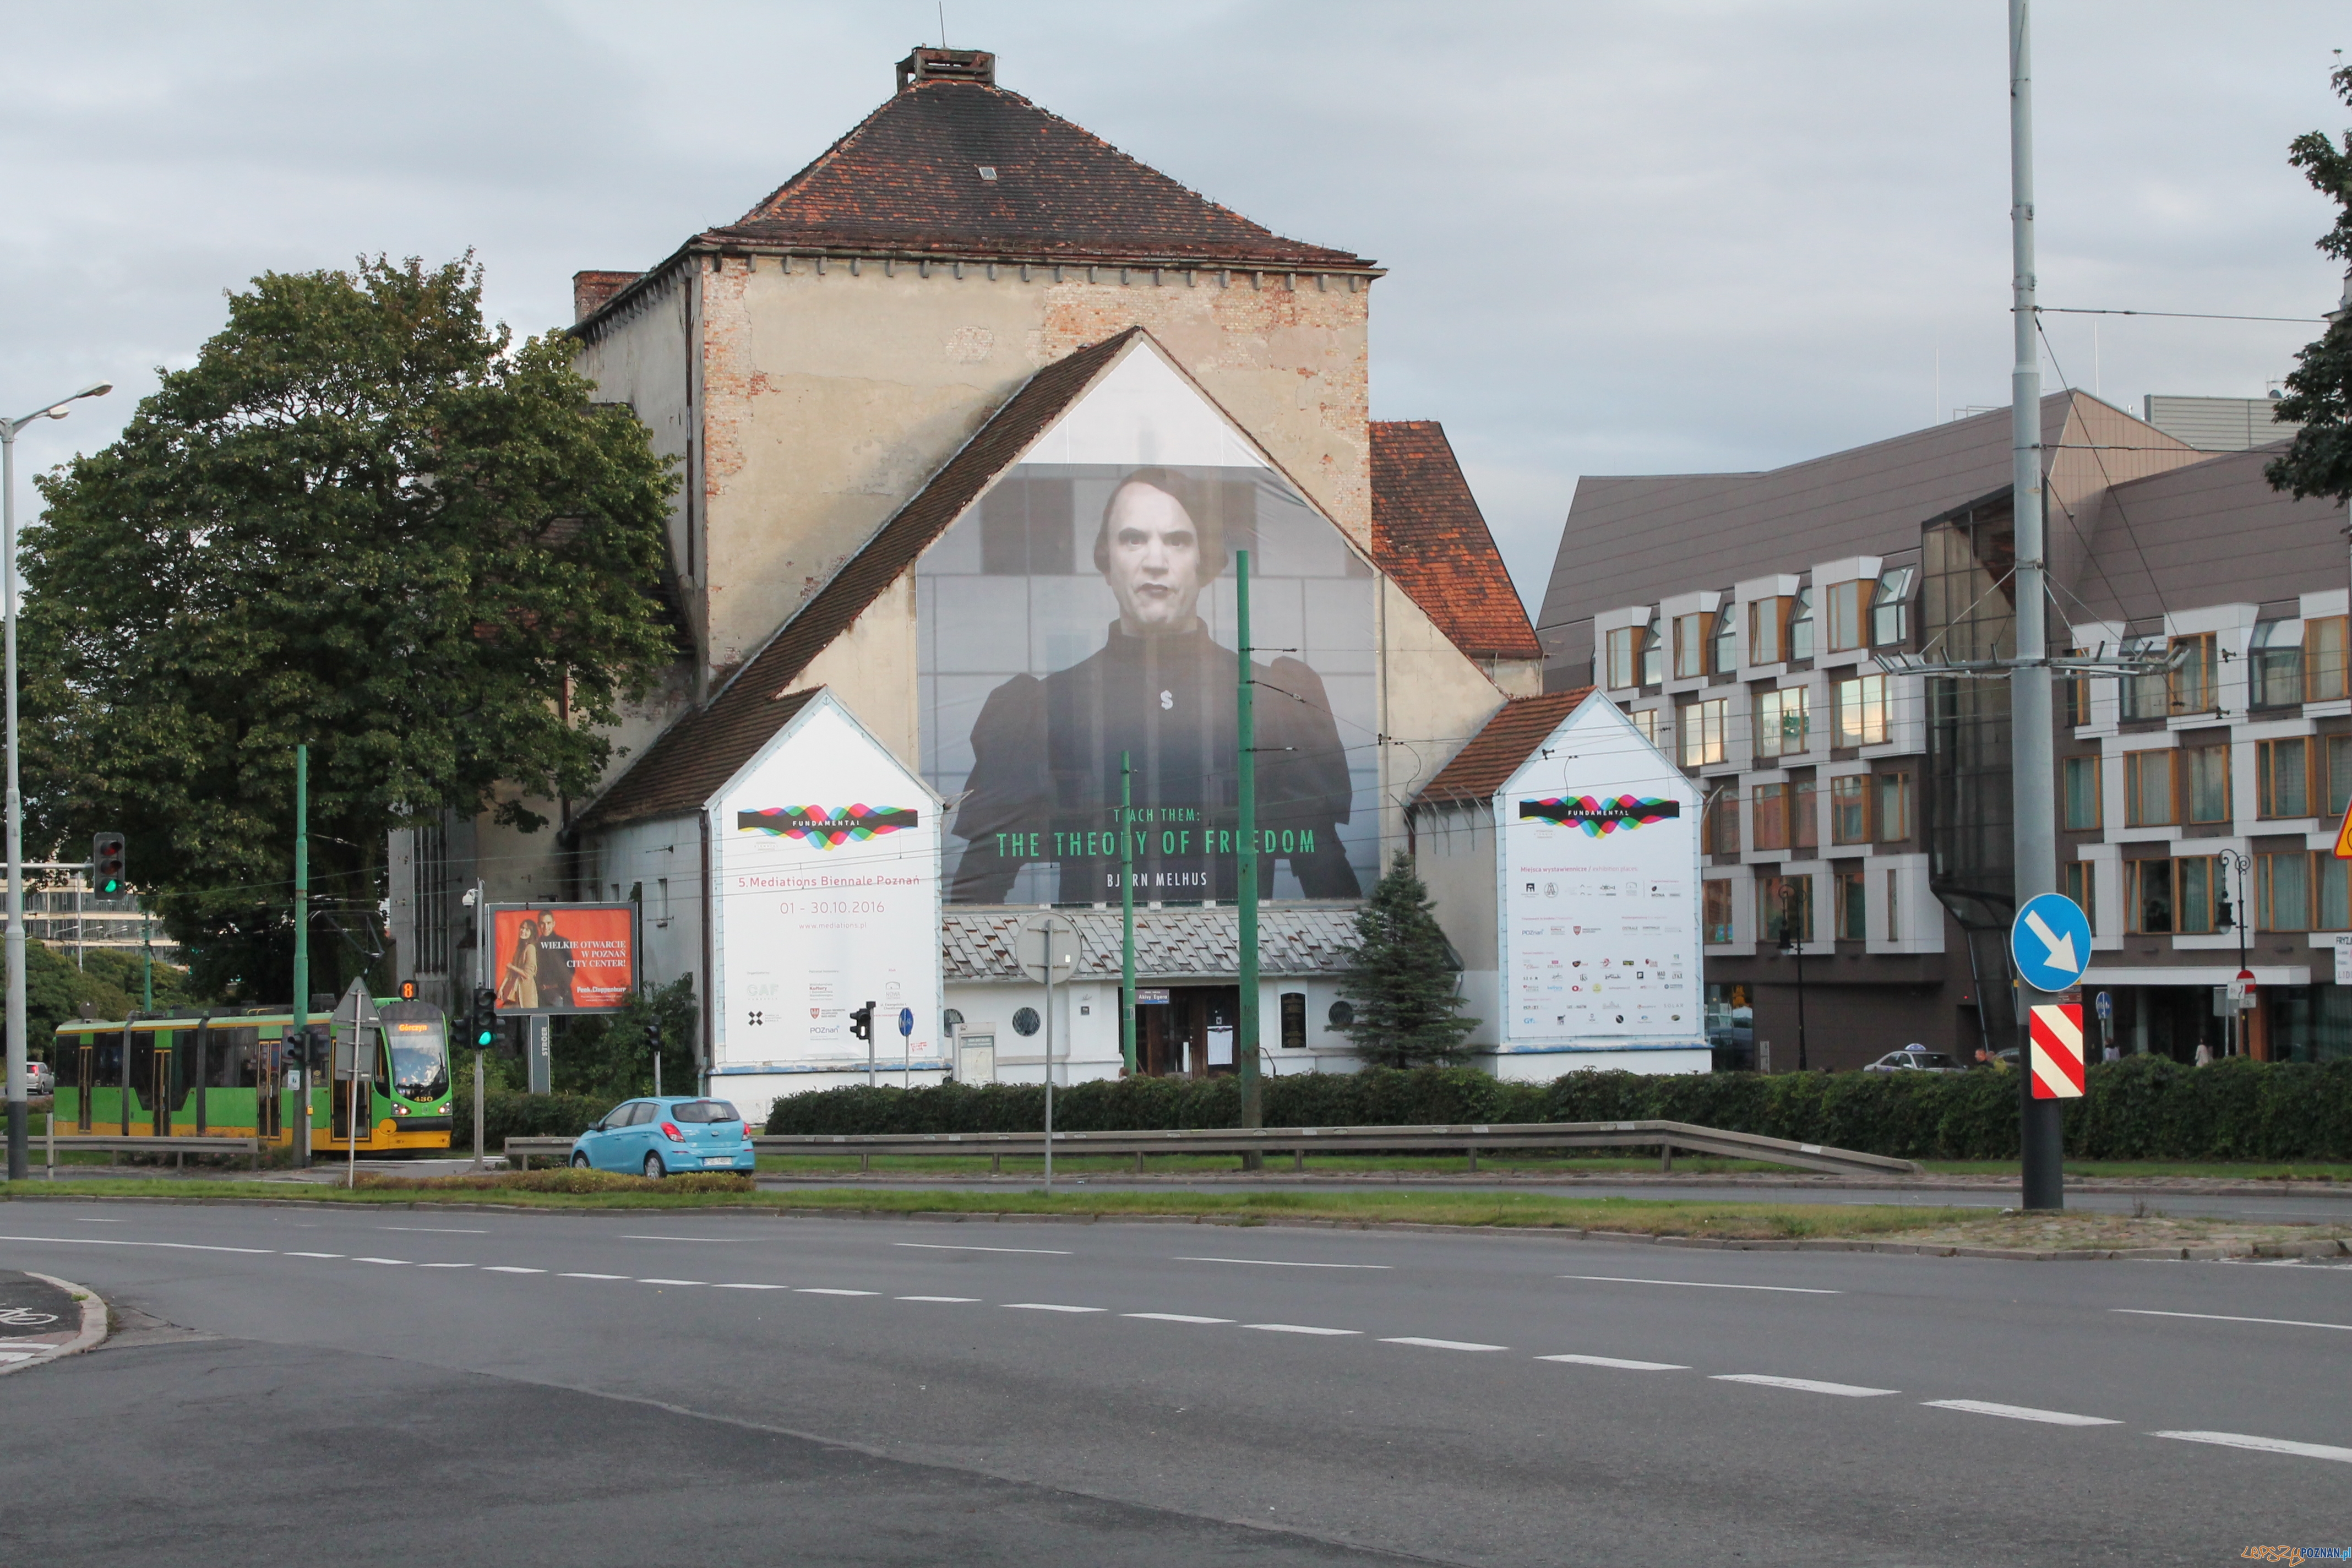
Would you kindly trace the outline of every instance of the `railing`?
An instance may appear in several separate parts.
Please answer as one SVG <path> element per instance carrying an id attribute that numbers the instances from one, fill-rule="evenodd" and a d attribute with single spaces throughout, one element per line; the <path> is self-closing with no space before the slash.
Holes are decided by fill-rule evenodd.
<path id="1" fill-rule="evenodd" d="M 87 1134 L 59 1134 L 45 1133 L 47 1179 L 55 1180 L 58 1152 L 88 1151 L 175 1153 L 175 1168 L 184 1169 L 186 1153 L 248 1153 L 255 1170 L 259 1169 L 262 1148 L 274 1141 L 250 1136 L 131 1136 Z"/>
<path id="2" fill-rule="evenodd" d="M 1308 1152 L 1385 1153 L 1466 1151 L 1474 1172 L 1481 1151 L 1656 1148 L 1667 1171 L 1676 1152 L 1757 1161 L 1826 1173 L 1906 1176 L 1922 1173 L 1915 1161 L 1665 1121 L 1634 1121 L 1585 1123 L 1485 1124 L 1055 1132 L 1052 1150 L 1058 1155 L 1133 1155 L 1139 1171 L 1149 1154 L 1292 1153 L 1294 1170 L 1303 1170 Z M 1038 1156 L 1045 1152 L 1045 1136 L 1037 1131 L 959 1133 L 760 1136 L 751 1140 L 759 1154 L 856 1154 L 866 1168 L 873 1156 L 991 1156 L 993 1167 L 1006 1155 Z M 572 1139 L 509 1138 L 503 1147 L 526 1168 L 530 1156 L 567 1158 Z"/>

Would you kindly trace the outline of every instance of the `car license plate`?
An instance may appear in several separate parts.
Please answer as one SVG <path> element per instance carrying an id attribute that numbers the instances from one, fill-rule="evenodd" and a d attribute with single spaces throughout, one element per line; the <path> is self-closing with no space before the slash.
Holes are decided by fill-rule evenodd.
<path id="1" fill-rule="evenodd" d="M 719 1156 L 715 1157 L 705 1157 L 702 1162 L 704 1165 L 709 1166 L 733 1165 L 734 1160 L 733 1156 Z"/>

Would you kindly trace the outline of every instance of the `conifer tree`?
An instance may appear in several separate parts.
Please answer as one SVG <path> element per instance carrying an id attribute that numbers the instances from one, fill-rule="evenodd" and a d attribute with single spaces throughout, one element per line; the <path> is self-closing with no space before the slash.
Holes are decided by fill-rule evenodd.
<path id="1" fill-rule="evenodd" d="M 1469 1053 L 1464 1042 L 1480 1020 L 1461 1016 L 1455 959 L 1433 912 L 1433 904 L 1406 853 L 1399 850 L 1356 919 L 1357 940 L 1341 989 L 1355 1013 L 1345 1031 L 1368 1064 L 1398 1068 L 1457 1061 Z"/>

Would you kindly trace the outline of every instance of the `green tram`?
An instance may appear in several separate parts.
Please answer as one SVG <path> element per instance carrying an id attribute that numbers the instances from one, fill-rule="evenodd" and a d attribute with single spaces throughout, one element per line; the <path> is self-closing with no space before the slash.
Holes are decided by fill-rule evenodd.
<path id="1" fill-rule="evenodd" d="M 71 1020 L 58 1026 L 50 1056 L 58 1079 L 51 1120 L 58 1132 L 125 1137 L 256 1136 L 290 1147 L 285 1119 L 286 1034 L 294 1022 L 290 1009 L 262 1008 L 110 1021 Z M 314 1069 L 307 1078 L 310 1147 L 314 1152 L 447 1150 L 452 1139 L 446 1018 L 438 1008 L 416 1000 L 389 999 L 378 1003 L 381 1023 L 367 1029 L 377 1055 L 374 1077 L 360 1098 L 361 1128 L 354 1146 L 350 1088 Z M 316 1037 L 325 1037 L 329 1019 L 314 1012 L 308 1020 Z"/>

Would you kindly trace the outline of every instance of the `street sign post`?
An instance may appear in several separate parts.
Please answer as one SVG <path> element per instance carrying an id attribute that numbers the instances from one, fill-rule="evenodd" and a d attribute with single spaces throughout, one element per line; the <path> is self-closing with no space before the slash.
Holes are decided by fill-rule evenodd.
<path id="1" fill-rule="evenodd" d="M 1053 1168 L 1053 1105 L 1055 1070 L 1054 989 L 1056 982 L 1069 979 L 1077 965 L 1079 940 L 1076 924 L 1066 916 L 1049 912 L 1025 921 L 1019 932 L 1016 952 L 1026 978 L 1045 984 L 1045 1080 L 1044 1163 L 1044 1184 L 1050 1192 Z"/>
<path id="2" fill-rule="evenodd" d="M 360 1119 L 362 1095 L 372 1103 L 371 1083 L 374 1076 L 376 1053 L 369 1031 L 381 1031 L 381 1020 L 364 981 L 355 978 L 337 1005 L 332 1016 L 333 1076 L 346 1083 L 347 1187 L 356 1187 L 356 1148 L 361 1136 Z"/>
<path id="3" fill-rule="evenodd" d="M 902 1037 L 902 1088 L 911 1089 L 911 1035 L 914 1025 L 914 1015 L 911 1007 L 901 1007 L 898 1016 L 898 1031 Z"/>
<path id="4" fill-rule="evenodd" d="M 2082 1010 L 2079 1004 L 2045 1004 L 2032 1006 L 2030 1018 L 2030 1077 L 2032 1099 L 2042 1100 L 2081 1098 L 2085 1091 Z"/>
<path id="5" fill-rule="evenodd" d="M 2044 893 L 2029 900 L 2021 910 L 2012 924 L 2010 945 L 2021 976 L 2028 986 L 2048 993 L 2066 992 L 2079 984 L 2090 961 L 2091 939 L 2089 921 L 2079 906 L 2063 894 Z"/>

